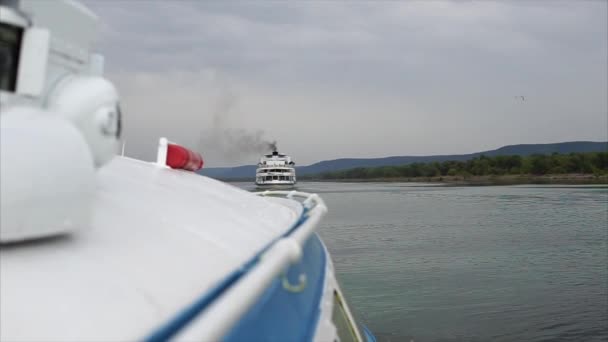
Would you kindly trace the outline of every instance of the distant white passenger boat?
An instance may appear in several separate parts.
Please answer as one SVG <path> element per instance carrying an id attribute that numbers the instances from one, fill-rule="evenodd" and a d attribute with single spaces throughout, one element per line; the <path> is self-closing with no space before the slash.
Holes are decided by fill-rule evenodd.
<path id="1" fill-rule="evenodd" d="M 256 185 L 263 187 L 293 187 L 296 183 L 297 179 L 296 178 L 295 164 L 290 157 L 275 150 L 270 154 L 265 155 L 260 158 L 256 172 L 256 179 L 255 181 Z"/>

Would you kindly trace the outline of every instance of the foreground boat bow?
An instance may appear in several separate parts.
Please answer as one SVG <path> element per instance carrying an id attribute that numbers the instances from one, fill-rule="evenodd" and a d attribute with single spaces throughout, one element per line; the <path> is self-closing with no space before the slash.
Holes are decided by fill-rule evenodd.
<path id="1" fill-rule="evenodd" d="M 73 1 L 0 1 L 0 39 L 10 47 L 0 51 L 21 59 L 1 66 L 10 72 L 0 74 L 1 199 L 0 254 L 0 341 L 8 341 L 228 341 L 361 341 L 372 338 L 357 327 L 338 285 L 328 251 L 315 231 L 328 208 L 318 195 L 298 192 L 266 192 L 255 194 L 194 173 L 204 165 L 201 154 L 161 137 L 155 163 L 115 155 L 121 139 L 121 113 L 118 94 L 112 83 L 101 75 L 103 58 L 89 51 L 97 19 L 88 9 Z"/>

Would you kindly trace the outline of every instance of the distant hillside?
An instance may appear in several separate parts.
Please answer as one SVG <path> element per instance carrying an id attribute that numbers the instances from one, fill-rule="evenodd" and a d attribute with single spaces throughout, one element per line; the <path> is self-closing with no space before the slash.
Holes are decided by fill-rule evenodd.
<path id="1" fill-rule="evenodd" d="M 228 179 L 245 178 L 250 178 L 254 177 L 257 167 L 258 166 L 252 165 L 244 165 L 246 166 L 230 167 L 208 168 L 204 168 L 198 173 L 212 178 L 228 180 Z"/>
<path id="2" fill-rule="evenodd" d="M 481 155 L 491 156 L 506 155 L 518 155 L 525 156 L 535 154 L 546 154 L 559 153 L 564 154 L 576 152 L 597 152 L 608 151 L 608 142 L 599 142 L 577 141 L 575 142 L 567 142 L 547 144 L 531 144 L 509 145 L 497 149 L 469 154 L 453 155 L 415 156 L 397 156 L 378 158 L 346 158 L 323 161 L 306 166 L 297 167 L 297 175 L 306 175 L 315 174 L 323 172 L 337 171 L 359 167 L 392 166 L 416 163 L 439 162 L 452 160 L 457 161 L 468 160 Z M 202 170 L 201 174 L 214 178 L 227 180 L 234 179 L 241 179 L 254 178 L 256 167 L 255 165 L 247 165 L 245 166 L 222 168 L 207 168 Z"/>

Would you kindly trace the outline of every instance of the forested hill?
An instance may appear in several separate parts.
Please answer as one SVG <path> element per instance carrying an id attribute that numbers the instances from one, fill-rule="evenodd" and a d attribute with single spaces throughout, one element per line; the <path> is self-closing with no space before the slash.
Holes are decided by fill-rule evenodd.
<path id="1" fill-rule="evenodd" d="M 608 151 L 608 142 L 575 141 L 549 144 L 532 144 L 510 145 L 493 150 L 479 152 L 467 154 L 455 155 L 413 156 L 398 156 L 378 158 L 347 158 L 323 161 L 307 166 L 297 167 L 297 175 L 301 176 L 331 172 L 362 167 L 371 167 L 405 165 L 415 163 L 426 163 L 450 161 L 466 161 L 482 155 L 489 157 L 510 155 L 527 156 L 535 154 L 550 154 L 557 153 L 561 154 L 595 152 L 603 152 Z M 247 165 L 230 168 L 204 168 L 201 173 L 210 177 L 227 180 L 232 179 L 245 179 L 254 177 L 256 165 Z M 297 156 L 292 156 L 297 161 Z"/>
<path id="2" fill-rule="evenodd" d="M 453 160 L 440 162 L 416 163 L 392 166 L 368 167 L 359 167 L 345 170 L 326 172 L 311 176 L 315 179 L 327 180 L 370 179 L 381 179 L 388 180 L 396 178 L 405 178 L 453 176 L 494 176 L 517 175 L 532 175 L 537 176 L 567 174 L 592 174 L 599 176 L 608 174 L 608 152 L 598 152 L 574 153 L 564 154 L 555 153 L 549 154 L 535 154 L 526 156 L 514 155 L 507 155 L 489 156 L 483 155 L 464 161 Z"/>

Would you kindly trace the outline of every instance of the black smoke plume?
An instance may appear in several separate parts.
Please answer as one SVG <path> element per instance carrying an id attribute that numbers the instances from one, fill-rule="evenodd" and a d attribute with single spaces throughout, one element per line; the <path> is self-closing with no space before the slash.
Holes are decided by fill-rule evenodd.
<path id="1" fill-rule="evenodd" d="M 228 160 L 237 160 L 246 157 L 259 157 L 260 154 L 277 151 L 277 141 L 266 139 L 264 130 L 259 130 L 253 131 L 245 129 L 237 129 L 230 126 L 227 121 L 233 113 L 238 104 L 238 97 L 234 92 L 228 91 L 224 91 L 220 96 L 213 111 L 213 115 L 212 126 L 202 130 L 199 145 L 199 149 L 203 151 L 211 149 L 221 153 L 224 158 Z"/>

